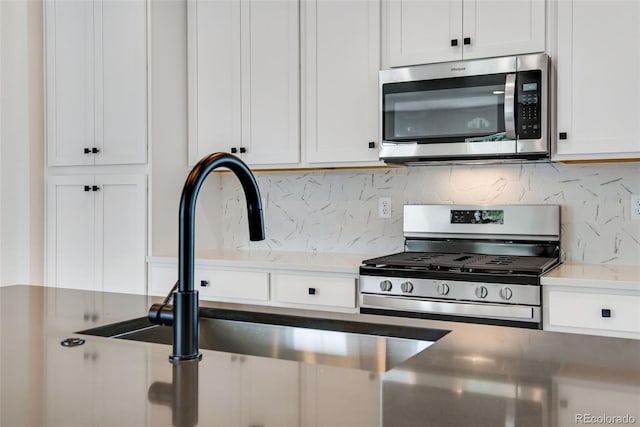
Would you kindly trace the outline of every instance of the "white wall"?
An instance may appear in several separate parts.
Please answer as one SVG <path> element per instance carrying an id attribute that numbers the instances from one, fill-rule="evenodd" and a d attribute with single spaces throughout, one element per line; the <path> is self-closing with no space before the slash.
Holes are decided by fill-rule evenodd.
<path id="1" fill-rule="evenodd" d="M 186 1 L 164 0 L 151 2 L 151 123 L 152 157 L 151 204 L 152 256 L 176 255 L 178 248 L 178 210 L 182 186 L 190 169 L 187 165 L 187 53 L 186 24 Z M 219 196 L 219 174 L 212 174 L 204 183 L 198 199 L 196 221 L 196 249 L 209 249 L 221 246 L 221 209 L 222 203 Z"/>
<path id="2" fill-rule="evenodd" d="M 44 194 L 43 171 L 43 71 L 42 26 L 42 3 L 35 1 L 1 1 L 0 43 L 1 68 L 0 128 L 0 284 L 30 283 L 37 284 L 43 281 L 43 216 Z"/>

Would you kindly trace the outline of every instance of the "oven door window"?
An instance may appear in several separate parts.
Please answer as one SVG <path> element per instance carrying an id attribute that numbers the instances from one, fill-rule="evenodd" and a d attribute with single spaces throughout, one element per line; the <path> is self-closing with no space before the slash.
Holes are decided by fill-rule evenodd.
<path id="1" fill-rule="evenodd" d="M 430 143 L 494 141 L 507 140 L 505 129 L 505 90 L 506 74 L 489 75 L 384 84 L 382 89 L 383 105 L 383 137 L 384 141 Z"/>

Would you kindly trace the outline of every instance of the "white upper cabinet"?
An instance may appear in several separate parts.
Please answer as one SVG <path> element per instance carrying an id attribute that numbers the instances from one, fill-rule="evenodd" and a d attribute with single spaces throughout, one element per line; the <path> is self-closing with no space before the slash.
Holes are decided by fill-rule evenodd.
<path id="1" fill-rule="evenodd" d="M 545 0 L 383 0 L 383 20 L 384 32 L 383 45 L 386 52 L 386 66 L 390 67 L 451 61 L 466 59 L 501 56 L 545 51 Z"/>
<path id="2" fill-rule="evenodd" d="M 640 158 L 640 91 L 637 86 L 640 75 L 640 2 L 619 0 L 564 0 L 557 3 L 557 54 L 555 60 L 557 71 L 557 140 L 552 160 L 573 160 Z"/>
<path id="3" fill-rule="evenodd" d="M 250 165 L 259 165 L 298 163 L 300 159 L 299 100 L 299 2 L 295 0 L 222 0 L 218 1 L 188 0 L 189 118 L 189 163 L 193 164 L 206 155 L 219 151 L 236 153 Z"/>
<path id="4" fill-rule="evenodd" d="M 46 88 L 46 132 L 48 164 L 54 166 L 105 164 L 143 164 L 147 158 L 147 117 L 146 4 L 145 0 L 109 1 L 45 0 Z"/>
<path id="5" fill-rule="evenodd" d="M 378 0 L 303 0 L 302 59 L 303 87 L 303 139 L 307 162 L 319 167 L 321 163 L 360 162 L 376 162 L 378 158 L 378 75 L 380 64 L 380 4 Z"/>

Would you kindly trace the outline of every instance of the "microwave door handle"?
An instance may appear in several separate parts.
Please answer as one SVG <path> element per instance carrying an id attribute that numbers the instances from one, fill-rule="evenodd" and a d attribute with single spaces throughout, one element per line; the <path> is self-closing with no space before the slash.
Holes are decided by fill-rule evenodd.
<path id="1" fill-rule="evenodd" d="M 506 74 L 504 101 L 504 114 L 505 134 L 508 139 L 516 139 L 515 110 L 515 100 L 516 78 L 516 74 Z"/>

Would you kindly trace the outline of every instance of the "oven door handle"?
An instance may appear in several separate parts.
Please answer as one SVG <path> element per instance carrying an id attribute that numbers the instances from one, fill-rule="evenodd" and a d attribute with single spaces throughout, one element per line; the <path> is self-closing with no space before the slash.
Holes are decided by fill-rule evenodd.
<path id="1" fill-rule="evenodd" d="M 524 306 L 488 304 L 486 303 L 480 304 L 456 302 L 445 302 L 403 297 L 399 298 L 366 294 L 362 294 L 362 307 L 392 309 L 409 312 L 418 312 L 449 315 L 472 317 L 527 320 L 530 321 L 535 321 L 534 312 L 534 307 Z"/>
<path id="2" fill-rule="evenodd" d="M 516 133 L 515 114 L 515 100 L 516 78 L 516 74 L 507 74 L 505 82 L 504 101 L 504 116 L 505 134 L 508 139 L 516 139 L 517 137 Z"/>

